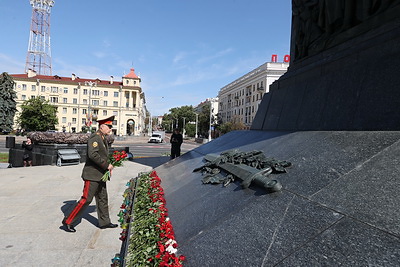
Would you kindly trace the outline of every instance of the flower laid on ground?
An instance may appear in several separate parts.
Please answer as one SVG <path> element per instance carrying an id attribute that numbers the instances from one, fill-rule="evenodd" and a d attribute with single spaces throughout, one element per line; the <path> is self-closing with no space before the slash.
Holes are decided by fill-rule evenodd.
<path id="1" fill-rule="evenodd" d="M 128 154 L 124 151 L 120 152 L 118 151 L 114 151 L 112 155 L 111 153 L 108 160 L 109 163 L 115 167 L 118 167 L 123 165 L 123 161 L 127 160 Z M 105 182 L 109 180 L 111 175 L 111 173 L 109 170 L 102 176 L 101 180 Z"/>
<path id="2" fill-rule="evenodd" d="M 155 171 L 148 174 L 144 174 L 138 178 L 134 203 L 133 215 L 131 225 L 131 235 L 129 241 L 128 254 L 126 258 L 127 266 L 158 266 L 181 267 L 185 257 L 182 255 L 176 256 L 178 246 L 174 236 L 173 228 L 170 220 L 168 217 L 168 211 L 166 207 L 166 203 L 163 190 L 161 186 L 161 180 L 157 175 Z"/>

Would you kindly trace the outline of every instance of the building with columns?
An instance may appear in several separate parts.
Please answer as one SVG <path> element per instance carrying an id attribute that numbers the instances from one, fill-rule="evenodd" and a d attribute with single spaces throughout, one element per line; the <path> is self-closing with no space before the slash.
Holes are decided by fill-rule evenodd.
<path id="1" fill-rule="evenodd" d="M 97 130 L 98 126 L 96 120 L 109 117 L 113 115 L 115 116 L 113 131 L 115 135 L 139 135 L 145 128 L 146 106 L 145 96 L 140 84 L 142 80 L 135 73 L 133 68 L 130 72 L 122 77 L 122 81 L 117 81 L 111 76 L 109 80 L 93 79 L 89 79 L 81 78 L 73 74 L 69 77 L 51 76 L 38 75 L 33 71 L 29 70 L 27 74 L 10 74 L 13 78 L 16 84 L 14 89 L 17 95 L 17 117 L 20 110 L 21 112 L 21 104 L 26 100 L 33 98 L 41 98 L 48 101 L 57 107 L 57 114 L 59 123 L 55 126 L 57 131 L 76 132 L 81 132 L 83 127 L 87 126 Z M 14 128 L 17 129 L 18 125 L 14 123 Z"/>
<path id="2" fill-rule="evenodd" d="M 237 122 L 241 122 L 248 128 L 250 128 L 261 101 L 264 94 L 269 91 L 269 86 L 287 71 L 289 64 L 288 62 L 267 62 L 239 78 L 220 89 L 218 96 L 219 101 L 218 112 L 218 119 L 223 123 L 236 121 Z"/>

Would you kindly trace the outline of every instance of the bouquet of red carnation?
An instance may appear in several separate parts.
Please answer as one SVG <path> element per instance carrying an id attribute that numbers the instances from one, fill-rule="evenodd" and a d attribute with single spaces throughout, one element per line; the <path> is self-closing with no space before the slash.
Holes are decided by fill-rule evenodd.
<path id="1" fill-rule="evenodd" d="M 127 160 L 128 154 L 124 151 L 120 152 L 118 151 L 114 151 L 112 155 L 111 153 L 108 160 L 109 164 L 113 165 L 114 167 L 118 167 L 123 165 L 123 161 Z M 101 180 L 105 182 L 109 180 L 111 176 L 111 172 L 109 170 L 102 176 Z"/>

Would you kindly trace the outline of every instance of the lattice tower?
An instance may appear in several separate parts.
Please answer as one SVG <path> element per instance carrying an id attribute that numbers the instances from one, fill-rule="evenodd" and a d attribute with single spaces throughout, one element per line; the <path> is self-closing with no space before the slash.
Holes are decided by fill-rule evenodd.
<path id="1" fill-rule="evenodd" d="M 55 0 L 30 0 L 30 4 L 32 5 L 32 17 L 30 30 L 30 34 L 27 57 L 26 61 L 25 72 L 27 73 L 29 69 L 34 71 L 40 75 L 52 75 L 51 58 L 50 33 L 50 14 L 51 8 L 54 4 Z"/>

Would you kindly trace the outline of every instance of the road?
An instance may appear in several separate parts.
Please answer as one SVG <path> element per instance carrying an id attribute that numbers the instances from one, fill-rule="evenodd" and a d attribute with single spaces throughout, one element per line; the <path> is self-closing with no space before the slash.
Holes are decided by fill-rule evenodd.
<path id="1" fill-rule="evenodd" d="M 113 145 L 113 147 L 129 147 L 129 152 L 131 152 L 134 156 L 135 157 L 150 157 L 169 156 L 171 147 L 170 143 L 165 143 L 165 142 L 157 144 L 153 143 L 147 143 L 147 139 L 144 143 L 136 143 L 120 144 L 116 141 Z M 199 146 L 200 145 L 192 142 L 184 142 L 181 147 L 182 154 L 193 149 Z"/>
<path id="2" fill-rule="evenodd" d="M 149 137 L 145 136 L 138 137 L 139 136 L 127 137 L 116 138 L 111 147 L 129 147 L 129 151 L 136 157 L 156 157 L 169 155 L 171 146 L 169 142 L 169 138 L 167 135 L 165 142 L 156 144 L 154 143 L 147 143 Z M 199 144 L 194 142 L 190 140 L 185 140 L 181 147 L 182 153 L 189 151 L 199 146 Z M 6 135 L 0 135 L 0 152 L 5 153 L 9 152 L 9 150 L 6 146 Z M 27 138 L 20 136 L 15 136 L 15 144 L 21 144 Z"/>

